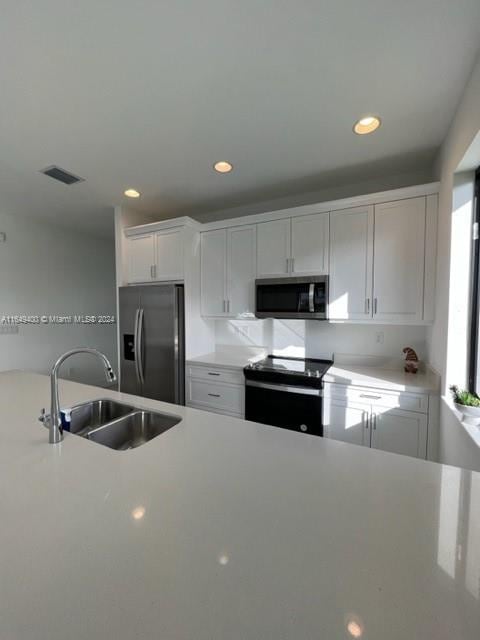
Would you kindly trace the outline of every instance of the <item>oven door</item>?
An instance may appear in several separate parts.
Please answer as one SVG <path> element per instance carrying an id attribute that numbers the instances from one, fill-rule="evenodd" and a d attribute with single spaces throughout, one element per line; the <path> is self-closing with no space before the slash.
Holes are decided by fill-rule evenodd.
<path id="1" fill-rule="evenodd" d="M 306 278 L 256 279 L 256 311 L 255 315 L 259 318 L 287 318 L 310 319 L 327 319 L 328 293 L 328 275 Z"/>
<path id="2" fill-rule="evenodd" d="M 253 421 L 323 437 L 322 406 L 322 390 L 311 388 L 268 383 L 246 380 L 245 419 Z"/>

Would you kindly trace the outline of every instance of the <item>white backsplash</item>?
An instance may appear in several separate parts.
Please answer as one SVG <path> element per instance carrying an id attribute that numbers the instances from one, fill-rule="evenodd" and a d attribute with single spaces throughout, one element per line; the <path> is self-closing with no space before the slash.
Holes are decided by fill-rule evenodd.
<path id="1" fill-rule="evenodd" d="M 333 353 L 338 359 L 350 357 L 358 362 L 362 356 L 367 356 L 366 361 L 381 360 L 387 365 L 391 362 L 403 359 L 402 349 L 406 346 L 414 347 L 421 361 L 426 355 L 426 327 L 418 326 L 368 325 L 333 324 L 311 320 L 272 320 L 217 320 L 215 328 L 216 346 L 252 346 L 265 347 L 272 353 L 304 357 L 330 357 Z"/>

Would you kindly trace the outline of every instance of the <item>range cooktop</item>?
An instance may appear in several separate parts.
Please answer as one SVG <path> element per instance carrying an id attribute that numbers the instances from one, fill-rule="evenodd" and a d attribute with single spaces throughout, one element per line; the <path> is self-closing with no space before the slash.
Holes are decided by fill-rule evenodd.
<path id="1" fill-rule="evenodd" d="M 320 359 L 284 357 L 268 355 L 268 357 L 258 362 L 247 365 L 244 369 L 244 374 L 247 379 L 284 384 L 299 384 L 309 386 L 321 386 L 321 382 L 325 374 L 333 363 L 333 361 Z"/>

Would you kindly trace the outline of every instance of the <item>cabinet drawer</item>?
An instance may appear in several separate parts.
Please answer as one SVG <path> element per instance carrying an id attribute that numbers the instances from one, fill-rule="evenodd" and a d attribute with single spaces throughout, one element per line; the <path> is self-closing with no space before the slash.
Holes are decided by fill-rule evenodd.
<path id="1" fill-rule="evenodd" d="M 224 384 L 219 384 L 204 380 L 189 378 L 187 383 L 188 389 L 188 394 L 187 403 L 199 406 L 211 407 L 231 413 L 239 414 L 243 414 L 244 410 L 244 386 Z"/>
<path id="2" fill-rule="evenodd" d="M 243 413 L 236 413 L 228 411 L 223 409 L 219 409 L 212 406 L 197 405 L 193 403 L 187 402 L 186 406 L 191 408 L 221 415 L 233 417 L 241 419 L 245 418 Z"/>
<path id="3" fill-rule="evenodd" d="M 408 411 L 413 411 L 423 413 L 428 413 L 428 395 L 404 392 L 387 391 L 371 388 L 350 386 L 333 384 L 325 384 L 325 395 L 332 398 L 336 398 L 370 405 L 373 409 L 376 407 L 399 408 Z"/>
<path id="4" fill-rule="evenodd" d="M 207 380 L 213 383 L 218 382 L 223 382 L 233 384 L 244 385 L 244 375 L 242 370 L 233 370 L 190 365 L 188 368 L 188 376 L 199 379 Z"/>

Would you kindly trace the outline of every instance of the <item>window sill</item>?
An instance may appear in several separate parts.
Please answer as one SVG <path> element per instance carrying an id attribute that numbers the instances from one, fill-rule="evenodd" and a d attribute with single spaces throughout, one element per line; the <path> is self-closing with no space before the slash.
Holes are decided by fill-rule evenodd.
<path id="1" fill-rule="evenodd" d="M 448 408 L 461 426 L 467 433 L 476 445 L 480 449 L 480 426 L 472 425 L 462 421 L 460 412 L 456 410 L 452 400 L 446 396 L 442 396 L 442 401 Z"/>

